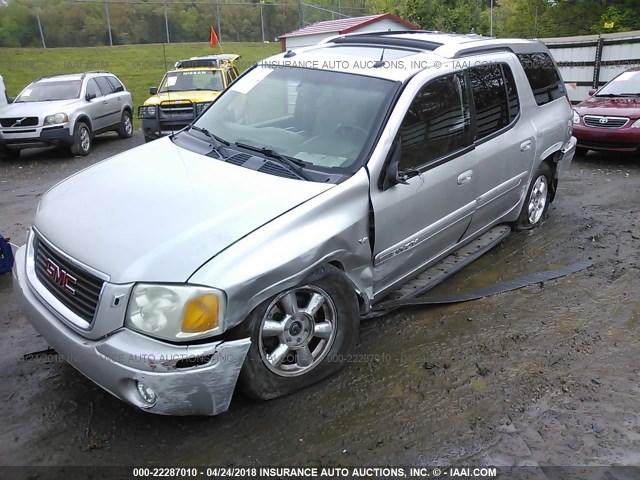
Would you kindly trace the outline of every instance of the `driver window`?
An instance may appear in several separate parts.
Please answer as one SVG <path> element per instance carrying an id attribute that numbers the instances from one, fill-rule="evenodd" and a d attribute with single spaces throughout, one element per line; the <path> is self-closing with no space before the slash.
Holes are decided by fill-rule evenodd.
<path id="1" fill-rule="evenodd" d="M 418 169 L 426 166 L 443 157 L 467 147 L 471 144 L 471 124 L 466 83 L 463 72 L 453 74 L 438 78 L 430 82 L 421 89 L 414 99 L 406 114 L 399 131 L 402 142 L 402 154 L 399 166 L 400 170 Z"/>

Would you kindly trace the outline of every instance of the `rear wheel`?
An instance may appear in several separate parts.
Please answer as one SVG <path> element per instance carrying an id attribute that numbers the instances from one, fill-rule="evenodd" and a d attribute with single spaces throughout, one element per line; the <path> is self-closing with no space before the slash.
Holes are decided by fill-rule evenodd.
<path id="1" fill-rule="evenodd" d="M 92 144 L 91 131 L 87 124 L 83 122 L 78 122 L 75 129 L 74 136 L 74 142 L 71 147 L 72 154 L 77 155 L 84 156 L 88 155 L 91 149 Z"/>
<path id="2" fill-rule="evenodd" d="M 130 138 L 133 134 L 133 126 L 131 114 L 125 110 L 122 114 L 121 123 L 119 129 L 116 131 L 121 139 Z"/>
<path id="3" fill-rule="evenodd" d="M 240 387 L 249 396 L 265 400 L 279 397 L 311 385 L 339 371 L 345 364 L 347 357 L 355 348 L 359 329 L 359 312 L 357 298 L 351 284 L 340 270 L 328 264 L 315 271 L 296 287 L 288 289 L 257 307 L 240 327 L 241 335 L 251 337 L 251 345 L 240 376 Z"/>
<path id="4" fill-rule="evenodd" d="M 541 224 L 545 218 L 551 198 L 552 173 L 549 164 L 545 162 L 540 165 L 533 178 L 528 190 L 526 198 L 519 217 L 516 223 L 516 230 L 524 230 L 533 228 Z"/>

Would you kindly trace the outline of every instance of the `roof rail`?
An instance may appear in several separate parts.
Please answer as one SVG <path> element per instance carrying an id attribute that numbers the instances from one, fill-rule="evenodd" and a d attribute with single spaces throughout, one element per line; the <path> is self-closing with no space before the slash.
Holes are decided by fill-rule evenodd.
<path id="1" fill-rule="evenodd" d="M 455 59 L 473 55 L 497 52 L 526 53 L 544 52 L 548 51 L 546 46 L 542 42 L 530 40 L 516 39 L 491 39 L 489 40 L 479 40 L 475 42 L 467 42 L 458 44 L 444 45 L 436 50 L 434 53 L 445 58 Z"/>
<path id="2" fill-rule="evenodd" d="M 432 51 L 441 46 L 443 43 L 414 38 L 394 37 L 389 35 L 403 34 L 407 33 L 411 34 L 420 33 L 435 33 L 419 30 L 412 30 L 410 31 L 399 31 L 371 32 L 342 36 L 331 39 L 330 42 L 336 44 L 351 44 L 386 47 L 394 47 L 414 50 L 415 51 Z"/>
<path id="3" fill-rule="evenodd" d="M 93 70 L 89 71 L 83 73 L 85 74 L 94 73 L 102 73 L 111 74 L 111 72 L 106 70 Z"/>

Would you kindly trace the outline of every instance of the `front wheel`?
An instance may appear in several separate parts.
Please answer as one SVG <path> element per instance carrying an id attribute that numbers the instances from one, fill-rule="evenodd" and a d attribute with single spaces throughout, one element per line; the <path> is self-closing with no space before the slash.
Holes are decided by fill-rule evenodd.
<path id="1" fill-rule="evenodd" d="M 355 348 L 359 330 L 359 312 L 357 299 L 353 287 L 342 272 L 335 267 L 328 265 L 316 270 L 297 286 L 289 289 L 264 302 L 254 310 L 240 327 L 241 335 L 251 335 L 251 344 L 239 380 L 241 389 L 251 397 L 266 400 L 275 398 L 309 386 L 339 371 Z"/>
<path id="2" fill-rule="evenodd" d="M 87 124 L 83 122 L 78 122 L 75 129 L 74 134 L 74 142 L 71 147 L 72 154 L 77 155 L 84 156 L 88 155 L 91 149 L 92 144 L 91 131 Z"/>
<path id="3" fill-rule="evenodd" d="M 524 230 L 536 227 L 542 223 L 546 217 L 546 215 L 551 198 L 550 189 L 553 180 L 550 166 L 546 163 L 542 163 L 536 172 L 529 187 L 526 198 L 519 217 L 516 223 L 516 230 Z"/>

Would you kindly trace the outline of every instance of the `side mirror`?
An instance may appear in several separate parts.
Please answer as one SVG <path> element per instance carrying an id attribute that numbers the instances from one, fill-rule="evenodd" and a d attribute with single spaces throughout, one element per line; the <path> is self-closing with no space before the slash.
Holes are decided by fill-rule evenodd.
<path id="1" fill-rule="evenodd" d="M 86 97 L 86 101 L 90 101 L 96 98 L 96 94 L 94 93 L 87 93 L 85 99 Z"/>
<path id="2" fill-rule="evenodd" d="M 149 92 L 152 96 L 153 95 L 157 94 L 158 90 L 158 87 L 151 87 L 149 88 Z"/>
<path id="3" fill-rule="evenodd" d="M 592 96 L 599 90 L 595 88 L 591 88 L 590 90 L 589 88 L 588 95 L 591 96 Z"/>
<path id="4" fill-rule="evenodd" d="M 406 184 L 408 183 L 403 175 L 402 176 L 399 170 L 399 164 L 402 154 L 402 142 L 399 135 L 394 143 L 394 144 L 390 153 L 390 159 L 383 175 L 380 187 L 384 191 L 385 191 L 398 184 Z"/>

